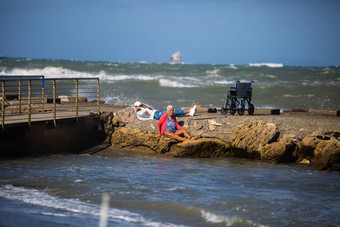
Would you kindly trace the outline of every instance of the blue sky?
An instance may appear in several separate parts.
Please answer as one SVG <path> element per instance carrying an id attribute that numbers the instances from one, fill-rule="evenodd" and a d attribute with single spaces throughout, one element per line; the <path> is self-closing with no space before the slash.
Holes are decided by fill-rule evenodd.
<path id="1" fill-rule="evenodd" d="M 340 0 L 171 0 L 13 0 L 0 0 L 0 56 L 54 59 L 67 59 L 98 61 L 149 62 L 168 62 L 172 53 L 181 50 L 183 62 L 193 63 L 224 64 L 273 63 L 282 63 L 286 65 L 312 65 L 317 66 L 340 65 Z"/>

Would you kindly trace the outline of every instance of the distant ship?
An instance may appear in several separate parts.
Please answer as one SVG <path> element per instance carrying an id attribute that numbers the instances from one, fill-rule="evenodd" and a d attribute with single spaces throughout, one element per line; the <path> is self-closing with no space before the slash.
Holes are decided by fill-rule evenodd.
<path id="1" fill-rule="evenodd" d="M 181 53 L 182 52 L 178 51 L 172 55 L 170 60 L 172 61 L 170 62 L 181 62 Z"/>

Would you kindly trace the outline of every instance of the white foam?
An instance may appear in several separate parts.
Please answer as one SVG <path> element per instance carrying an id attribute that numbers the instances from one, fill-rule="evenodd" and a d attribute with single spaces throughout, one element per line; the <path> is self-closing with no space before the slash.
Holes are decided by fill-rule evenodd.
<path id="1" fill-rule="evenodd" d="M 236 82 L 232 81 L 227 81 L 223 80 L 225 81 L 214 81 L 215 84 L 219 84 L 226 85 L 234 84 Z"/>
<path id="2" fill-rule="evenodd" d="M 231 65 L 224 67 L 226 68 L 233 69 L 237 69 L 239 68 L 234 65 L 234 64 L 229 64 Z"/>
<path id="3" fill-rule="evenodd" d="M 212 70 L 207 70 L 206 73 L 212 75 L 219 75 L 221 73 L 220 70 L 221 69 L 216 69 Z"/>
<path id="4" fill-rule="evenodd" d="M 12 185 L 4 185 L 0 187 L 0 197 L 12 200 L 16 200 L 24 202 L 30 204 L 38 206 L 46 207 L 55 209 L 55 212 L 47 212 L 43 211 L 40 213 L 44 215 L 59 216 L 68 216 L 85 215 L 100 216 L 100 206 L 95 204 L 86 203 L 75 199 L 64 199 L 53 196 L 41 191 L 35 189 L 31 189 L 23 187 L 16 187 Z M 109 208 L 108 217 L 110 218 L 128 222 L 141 224 L 147 226 L 177 226 L 170 223 L 165 223 L 157 222 L 145 219 L 144 217 L 138 214 L 123 210 L 113 208 Z"/>
<path id="5" fill-rule="evenodd" d="M 100 77 L 98 78 L 103 79 L 108 76 L 107 75 L 104 71 L 100 71 L 100 73 L 92 73 L 75 71 L 61 67 L 57 67 L 47 66 L 46 68 L 40 69 L 37 68 L 35 69 L 15 68 L 10 71 L 1 71 L 0 74 L 3 75 L 43 75 L 47 78 L 67 78 L 78 77 L 83 78 L 96 77 Z"/>
<path id="6" fill-rule="evenodd" d="M 252 67 L 260 67 L 264 66 L 272 68 L 280 68 L 285 66 L 281 63 L 249 63 L 249 66 Z"/>
<path id="7" fill-rule="evenodd" d="M 197 86 L 192 84 L 188 84 L 180 83 L 181 82 L 165 79 L 160 79 L 159 82 L 160 86 L 165 87 L 169 87 L 184 88 L 197 87 Z"/>
<path id="8" fill-rule="evenodd" d="M 139 80 L 146 81 L 157 80 L 158 78 L 159 77 L 155 77 L 144 75 L 111 75 L 106 77 L 102 79 L 104 79 L 112 81 L 116 81 L 131 80 Z"/>
<path id="9" fill-rule="evenodd" d="M 233 216 L 228 216 L 214 213 L 202 210 L 201 209 L 201 214 L 204 220 L 211 223 L 218 224 L 224 224 L 224 226 L 232 226 L 236 224 L 243 226 L 243 225 L 262 226 L 252 222 L 253 221 L 247 220 L 244 218 Z"/>

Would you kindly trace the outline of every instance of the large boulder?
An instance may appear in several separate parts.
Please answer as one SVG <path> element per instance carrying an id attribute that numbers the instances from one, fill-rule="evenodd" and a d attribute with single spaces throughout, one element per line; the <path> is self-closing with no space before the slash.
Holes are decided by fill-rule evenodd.
<path id="1" fill-rule="evenodd" d="M 266 161 L 274 163 L 287 163 L 295 161 L 295 157 L 294 153 L 296 152 L 297 148 L 297 142 L 295 139 L 287 138 L 281 138 L 276 142 L 269 144 L 265 145 L 261 150 L 261 159 L 262 161 Z"/>
<path id="2" fill-rule="evenodd" d="M 297 155 L 298 161 L 303 160 L 307 160 L 313 163 L 318 170 L 323 170 L 340 171 L 340 132 L 333 132 L 335 131 L 328 132 L 324 132 L 316 131 L 309 135 L 304 138 L 301 142 L 297 151 Z"/>
<path id="3" fill-rule="evenodd" d="M 332 138 L 328 140 L 323 140 L 319 142 L 314 151 L 314 155 L 315 157 L 312 161 L 312 162 L 318 170 L 339 171 L 340 171 L 340 141 L 334 138 Z"/>
<path id="4" fill-rule="evenodd" d="M 172 145 L 168 154 L 168 155 L 172 157 L 191 158 L 206 158 L 221 157 L 225 157 L 230 156 L 230 145 L 222 140 L 221 139 L 211 138 L 201 138 L 203 139 L 193 140 L 188 140 L 181 143 L 179 143 Z"/>
<path id="5" fill-rule="evenodd" d="M 253 121 L 253 122 L 240 125 L 237 127 L 236 131 L 233 132 L 229 138 L 229 142 L 231 145 L 232 151 L 232 155 L 236 157 L 240 157 L 252 159 L 261 159 L 261 151 L 265 145 L 270 144 L 277 141 L 280 134 L 278 128 L 275 124 L 262 122 L 263 121 Z"/>
<path id="6" fill-rule="evenodd" d="M 149 153 L 167 153 L 168 156 L 173 157 L 201 157 L 199 158 L 230 156 L 230 151 L 228 143 L 216 138 L 204 138 L 197 140 L 190 140 L 182 142 L 177 141 L 173 139 L 165 138 L 166 137 L 157 138 L 153 132 L 143 132 L 137 128 L 132 128 L 124 127 L 120 128 L 113 133 L 111 139 L 111 144 L 116 147 L 121 148 L 133 150 L 138 152 Z"/>
<path id="7" fill-rule="evenodd" d="M 311 160 L 314 156 L 314 151 L 316 147 L 322 140 L 323 136 L 321 132 L 316 131 L 302 139 L 301 143 L 299 144 L 299 148 L 296 155 L 297 157 L 297 161 L 299 162 L 303 160 Z"/>
<path id="8" fill-rule="evenodd" d="M 124 127 L 117 130 L 112 134 L 111 141 L 111 145 L 116 147 L 128 149 L 140 152 L 147 153 L 165 153 L 169 151 L 171 144 L 176 143 L 176 141 L 163 137 L 157 138 L 155 133 L 149 132 L 143 132 L 137 128 L 132 128 Z"/>
<path id="9" fill-rule="evenodd" d="M 117 111 L 116 115 L 118 115 L 120 119 L 124 122 L 128 123 L 132 123 L 137 120 L 136 115 L 135 117 L 134 111 L 132 107 L 127 107 L 121 110 Z"/>

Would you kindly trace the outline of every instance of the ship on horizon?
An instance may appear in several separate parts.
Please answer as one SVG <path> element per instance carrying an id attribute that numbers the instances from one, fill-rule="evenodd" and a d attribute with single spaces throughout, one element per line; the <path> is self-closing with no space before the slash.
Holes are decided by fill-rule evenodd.
<path id="1" fill-rule="evenodd" d="M 181 53 L 182 52 L 178 51 L 172 55 L 170 60 L 172 61 L 170 62 L 181 62 L 182 61 L 181 58 Z"/>

